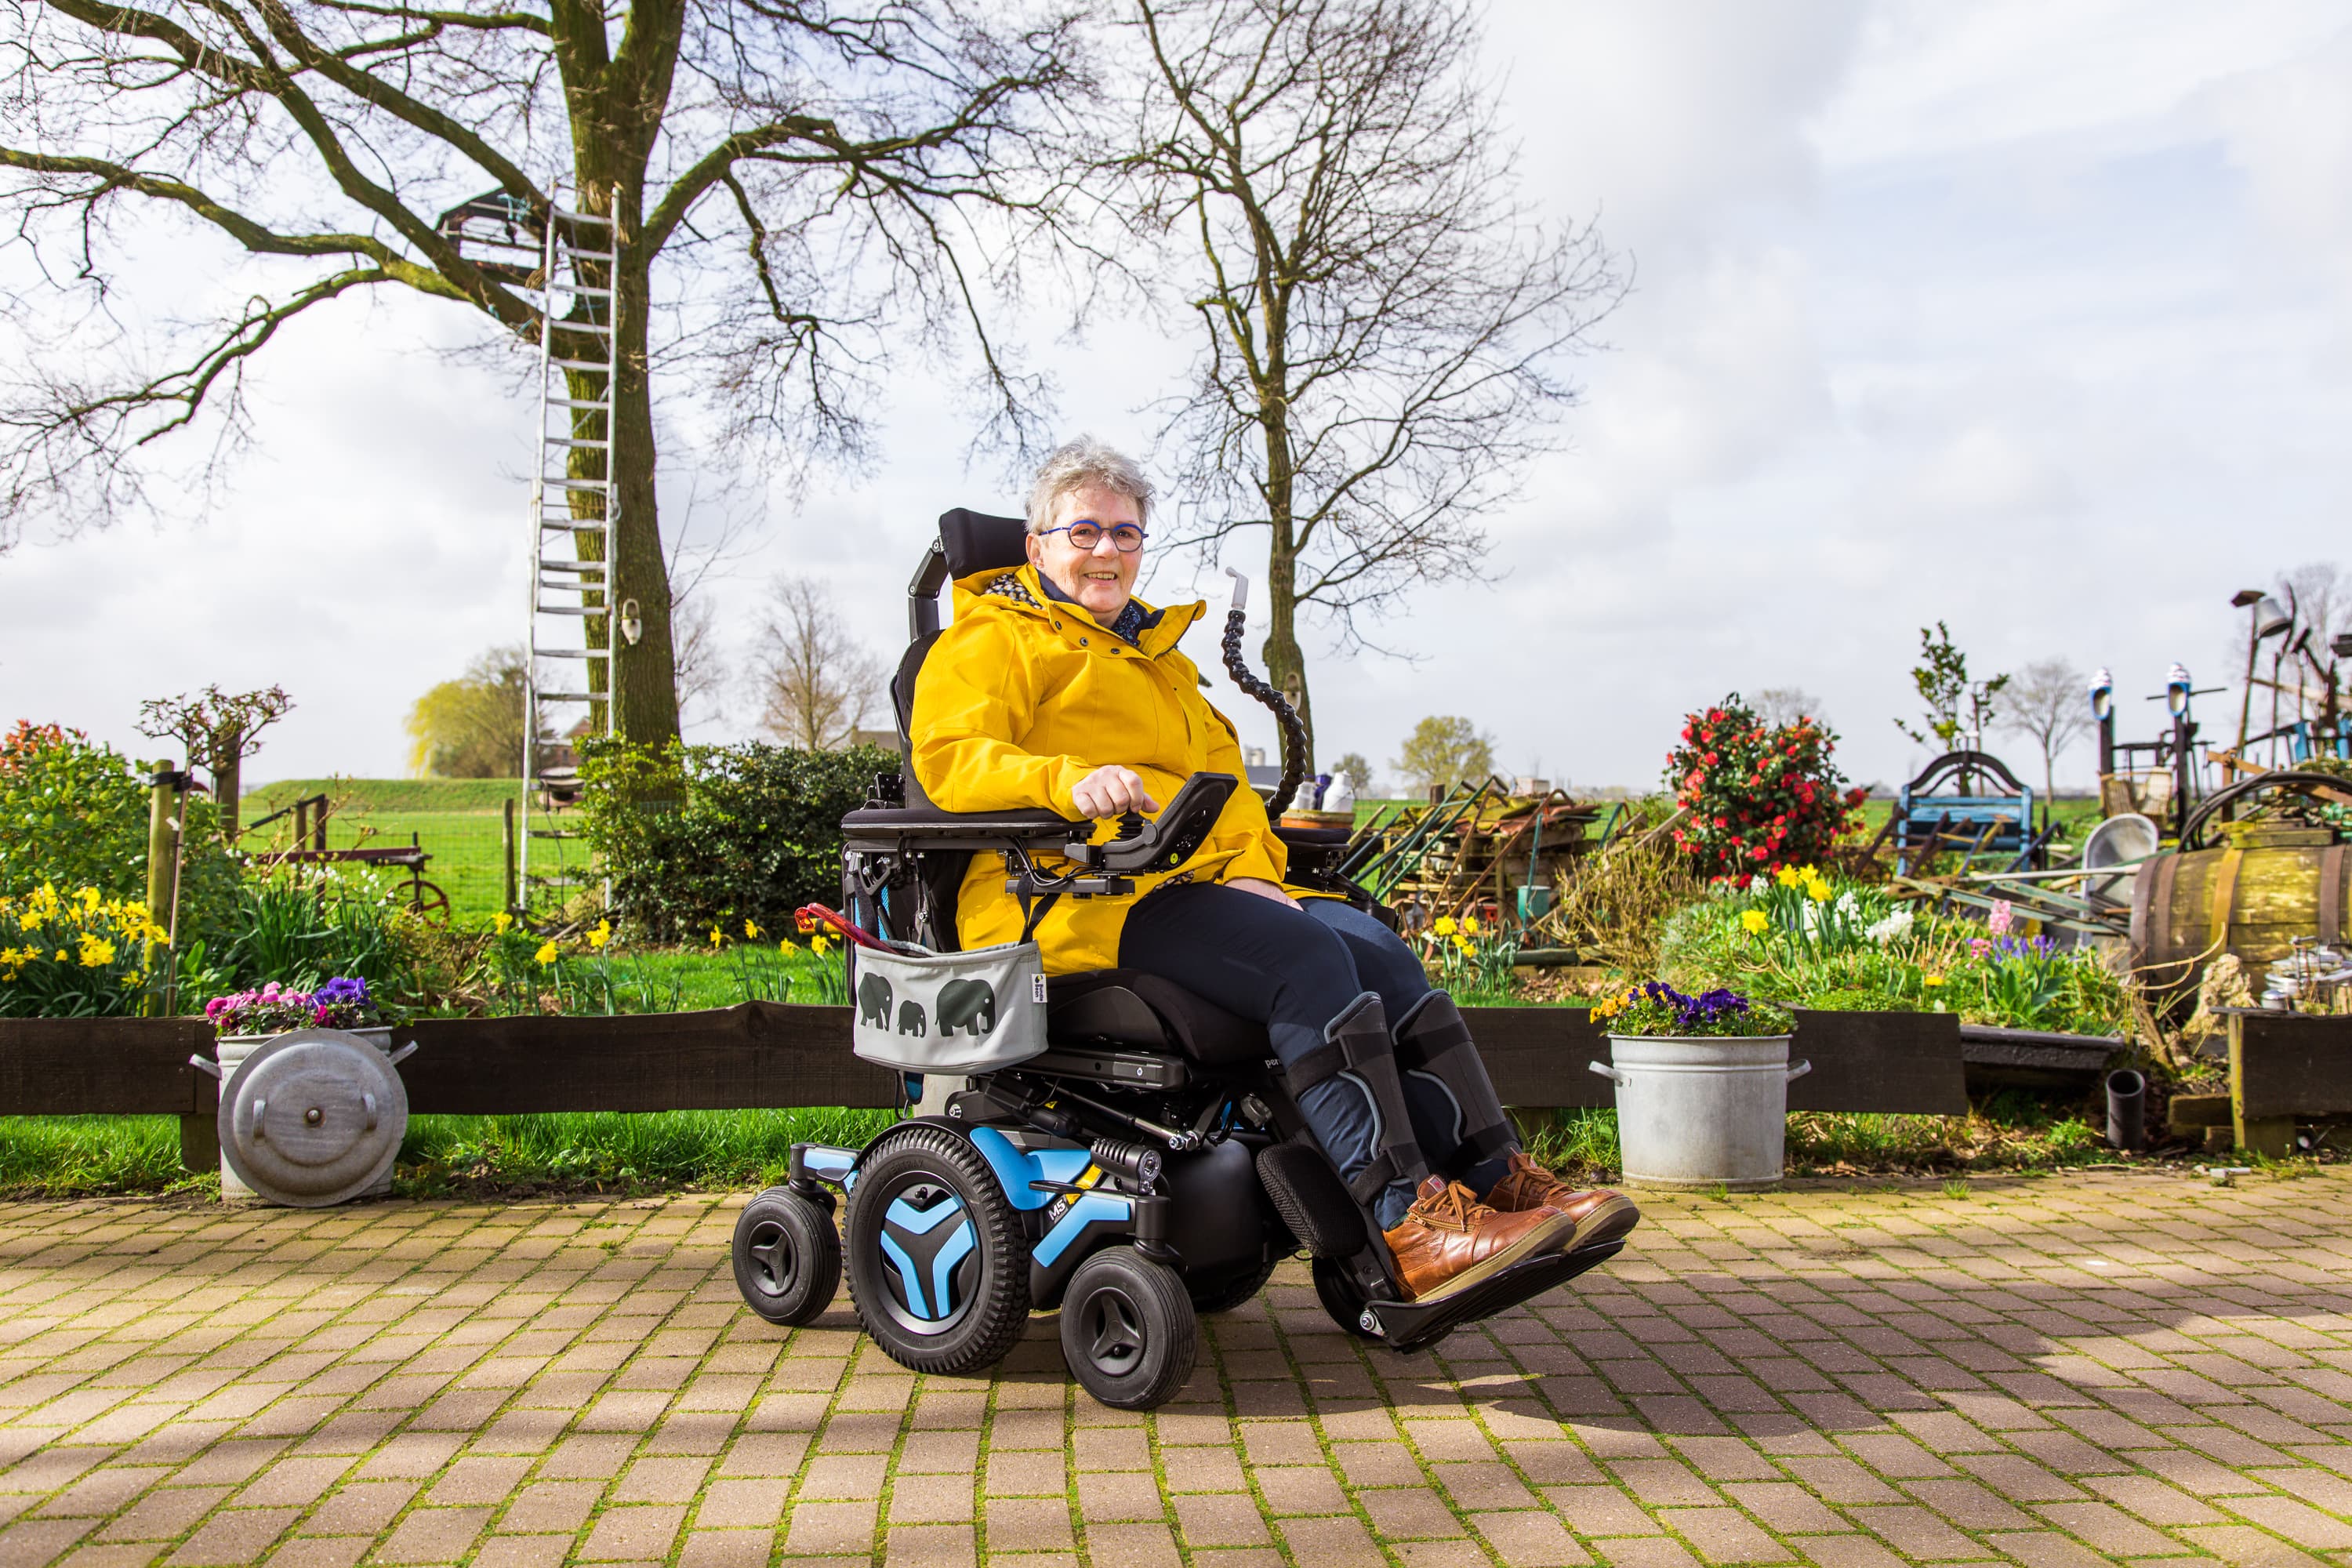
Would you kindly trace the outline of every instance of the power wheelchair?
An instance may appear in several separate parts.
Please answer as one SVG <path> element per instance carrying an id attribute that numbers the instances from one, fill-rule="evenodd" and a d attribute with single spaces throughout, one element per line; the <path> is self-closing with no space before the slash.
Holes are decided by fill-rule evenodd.
<path id="1" fill-rule="evenodd" d="M 761 1194 L 742 1211 L 733 1235 L 732 1267 L 743 1300 L 763 1320 L 791 1326 L 813 1321 L 834 1300 L 845 1263 L 859 1323 L 893 1359 L 919 1373 L 972 1373 L 1008 1353 L 1033 1311 L 1056 1310 L 1066 1366 L 1091 1395 L 1115 1408 L 1150 1409 L 1175 1396 L 1193 1370 L 1199 1313 L 1233 1310 L 1255 1297 L 1284 1257 L 1307 1252 L 1318 1300 L 1341 1329 L 1368 1342 L 1412 1352 L 1574 1278 L 1620 1251 L 1623 1239 L 1522 1261 L 1473 1286 L 1425 1303 L 1405 1300 L 1377 1226 L 1306 1131 L 1264 1030 L 1158 977 L 1116 968 L 1049 979 L 1044 1054 L 973 1078 L 902 1074 L 903 1118 L 862 1149 L 796 1144 L 787 1183 Z M 1136 875 L 1174 868 L 1200 847 L 1239 780 L 1195 774 L 1150 822 L 1131 814 L 1108 843 L 1088 843 L 1094 825 L 1045 810 L 956 815 L 932 805 L 909 768 L 878 778 L 866 805 L 844 818 L 843 908 L 855 923 L 877 936 L 955 950 L 955 897 L 972 855 L 1000 855 L 1021 900 L 1128 893 Z M 902 756 L 908 743 L 915 679 L 941 627 L 938 595 L 950 581 L 1024 563 L 1024 522 L 959 510 L 946 513 L 908 590 L 911 641 L 890 687 Z M 1336 870 L 1344 834 L 1281 829 L 1294 883 L 1345 896 L 1386 920 L 1389 913 Z M 1306 762 L 1297 716 L 1241 661 L 1238 601 L 1223 636 L 1224 663 L 1240 686 L 1274 710 L 1285 731 L 1286 772 L 1272 814 L 1276 819 Z"/>

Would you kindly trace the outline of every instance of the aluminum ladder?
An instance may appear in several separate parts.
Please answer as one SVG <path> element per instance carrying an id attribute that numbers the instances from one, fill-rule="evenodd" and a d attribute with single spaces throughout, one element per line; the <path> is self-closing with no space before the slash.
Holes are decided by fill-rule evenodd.
<path id="1" fill-rule="evenodd" d="M 578 829 L 564 826 L 581 790 L 577 763 L 551 763 L 548 753 L 612 732 L 612 657 L 615 627 L 609 564 L 620 499 L 613 458 L 613 398 L 619 357 L 615 291 L 619 247 L 612 219 L 558 209 L 548 214 L 538 275 L 540 384 L 530 500 L 530 601 L 520 825 L 514 845 L 517 901 L 528 912 L 541 893 L 560 903 L 576 888 L 592 884 Z"/>

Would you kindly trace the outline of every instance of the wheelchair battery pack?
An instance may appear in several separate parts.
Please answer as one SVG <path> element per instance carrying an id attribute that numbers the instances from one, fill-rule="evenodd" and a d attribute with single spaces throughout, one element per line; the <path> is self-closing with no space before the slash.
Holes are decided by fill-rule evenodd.
<path id="1" fill-rule="evenodd" d="M 852 947 L 853 1052 L 857 1058 L 904 1072 L 967 1075 L 1001 1069 L 1028 1061 L 1045 1049 L 1046 985 L 1039 948 L 1034 942 L 940 954 L 910 944 L 895 944 L 888 950 Z"/>
<path id="2" fill-rule="evenodd" d="M 1189 1080 L 1182 1062 L 1174 1057 L 1118 1048 L 1113 1046 L 1058 1043 L 1020 1065 L 1025 1070 L 1047 1074 L 1061 1074 L 1097 1081 L 1162 1090 L 1181 1089 Z"/>

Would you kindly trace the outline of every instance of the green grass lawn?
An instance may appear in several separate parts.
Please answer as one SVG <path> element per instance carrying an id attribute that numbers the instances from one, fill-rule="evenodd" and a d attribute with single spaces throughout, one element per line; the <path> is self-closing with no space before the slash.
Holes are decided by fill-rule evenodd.
<path id="1" fill-rule="evenodd" d="M 395 1169 L 394 1190 L 410 1197 L 542 1190 L 625 1191 L 683 1187 L 757 1188 L 783 1180 L 793 1142 L 807 1141 L 861 1146 L 894 1120 L 888 1111 L 799 1108 L 764 1110 L 415 1117 L 411 1121 Z M 217 1195 L 217 1172 L 190 1173 L 181 1166 L 178 1121 L 169 1116 L 0 1118 L 0 1195 L 48 1197 L 175 1193 Z"/>
<path id="2" fill-rule="evenodd" d="M 296 799 L 324 794 L 340 808 L 361 812 L 499 812 L 507 801 L 520 799 L 520 780 L 432 779 L 373 779 L 332 777 L 280 781 L 246 791 L 242 800 L 247 821 L 292 805 Z"/>

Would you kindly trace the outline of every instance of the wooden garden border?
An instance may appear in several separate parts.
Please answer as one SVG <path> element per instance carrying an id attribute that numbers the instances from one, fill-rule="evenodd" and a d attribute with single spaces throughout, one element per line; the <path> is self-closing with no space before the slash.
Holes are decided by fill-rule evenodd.
<path id="1" fill-rule="evenodd" d="M 897 1103 L 892 1075 L 851 1055 L 848 1007 L 749 1003 L 720 1010 L 603 1017 L 532 1016 L 421 1021 L 394 1031 L 394 1041 L 419 1046 L 401 1068 L 414 1112 L 476 1114 L 814 1107 L 887 1108 Z M 211 1030 L 198 1020 L 0 1020 L 0 1115 L 171 1114 L 183 1118 L 183 1153 L 193 1169 L 214 1160 L 216 1083 L 188 1058 L 213 1055 Z M 1801 1013 L 1797 1051 L 1814 1069 L 1790 1088 L 1794 1110 L 1959 1113 L 1967 1110 L 1958 1028 L 1952 1015 Z M 1465 1009 L 1504 1102 L 1523 1109 L 1595 1108 L 1613 1104 L 1613 1087 L 1587 1065 L 1610 1059 L 1606 1037 L 1580 1010 L 1544 1006 Z"/>
<path id="2" fill-rule="evenodd" d="M 415 1112 L 473 1114 L 811 1107 L 887 1108 L 896 1103 L 891 1074 L 851 1056 L 849 1008 L 750 1002 L 722 1010 L 604 1017 L 521 1017 L 420 1021 L 394 1034 L 420 1047 L 401 1067 Z M 169 1114 L 183 1118 L 184 1152 L 194 1165 L 212 1159 L 216 1083 L 189 1064 L 191 1055 L 212 1056 L 212 1030 L 198 1019 L 0 1019 L 0 1115 Z M 1968 1110 L 1964 1066 L 1986 1051 L 2024 1047 L 1964 1042 L 1954 1014 L 1801 1012 L 1794 1053 L 1813 1067 L 1789 1088 L 1791 1110 L 1958 1114 Z M 2352 1019 L 2249 1014 L 2231 1017 L 2231 1112 L 2241 1150 L 2284 1154 L 2298 1121 L 2352 1114 Z M 1580 1009 L 1486 1006 L 1465 1010 L 1504 1103 L 1530 1110 L 1609 1107 L 1614 1090 L 1586 1064 L 1609 1058 L 1605 1036 Z"/>

